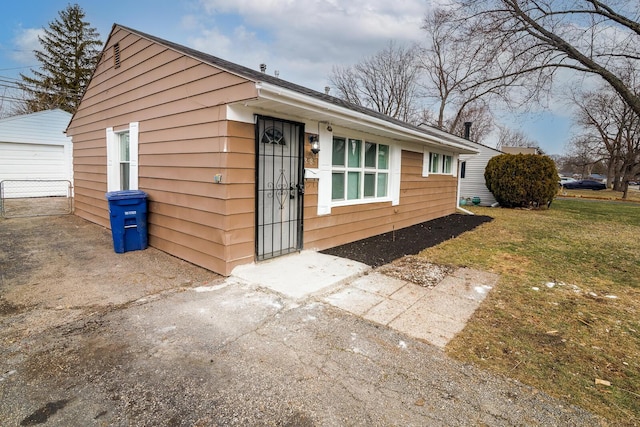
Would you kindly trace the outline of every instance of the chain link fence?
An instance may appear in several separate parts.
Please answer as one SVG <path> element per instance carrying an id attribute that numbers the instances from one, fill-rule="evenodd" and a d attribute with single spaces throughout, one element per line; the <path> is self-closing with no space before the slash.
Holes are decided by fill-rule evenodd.
<path id="1" fill-rule="evenodd" d="M 72 214 L 73 210 L 73 195 L 71 182 L 67 180 L 1 180 L 0 185 L 0 216 L 7 218 L 40 216 Z"/>

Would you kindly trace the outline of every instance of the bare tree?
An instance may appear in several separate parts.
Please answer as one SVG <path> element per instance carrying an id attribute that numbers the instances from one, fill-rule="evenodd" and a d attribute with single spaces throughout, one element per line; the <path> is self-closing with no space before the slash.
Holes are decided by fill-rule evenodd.
<path id="1" fill-rule="evenodd" d="M 582 135 L 571 140 L 569 153 L 563 163 L 574 172 L 583 177 L 589 176 L 593 173 L 601 171 L 606 172 L 606 166 L 602 166 L 607 156 L 601 152 L 598 139 L 590 135 Z"/>
<path id="2" fill-rule="evenodd" d="M 574 101 L 578 108 L 575 121 L 583 128 L 583 139 L 590 143 L 592 156 L 603 158 L 607 164 L 607 182 L 614 190 L 626 192 L 628 184 L 640 171 L 640 118 L 624 100 L 621 95 L 616 92 L 608 85 L 603 85 L 600 89 L 589 92 L 581 93 L 574 97 Z M 635 87 L 630 75 L 623 79 L 629 87 Z"/>
<path id="3" fill-rule="evenodd" d="M 418 93 L 418 87 L 417 83 L 419 75 L 416 60 L 415 46 L 405 47 L 397 45 L 392 41 L 385 48 L 373 55 L 352 66 L 342 67 L 334 67 L 330 79 L 331 84 L 336 88 L 340 97 L 349 102 L 372 109 L 403 121 L 416 124 L 419 122 Z"/>
<path id="4" fill-rule="evenodd" d="M 498 141 L 496 145 L 496 149 L 500 150 L 504 147 L 529 147 L 536 148 L 540 151 L 540 147 L 538 143 L 532 139 L 525 133 L 523 131 L 506 127 L 499 127 L 499 132 Z"/>
<path id="5" fill-rule="evenodd" d="M 496 39 L 509 50 L 504 51 L 518 64 L 527 66 L 513 72 L 537 73 L 540 78 L 551 79 L 555 71 L 561 68 L 566 68 L 580 72 L 599 76 L 611 86 L 636 114 L 640 116 L 640 95 L 626 84 L 621 74 L 621 60 L 631 59 L 636 62 L 640 59 L 640 25 L 638 21 L 639 3 L 625 0 L 490 0 L 484 1 L 460 0 L 459 4 L 467 14 L 466 18 L 474 23 L 476 30 L 475 36 L 492 42 Z"/>
<path id="6" fill-rule="evenodd" d="M 478 131 L 492 127 L 491 112 L 489 106 L 494 100 L 508 101 L 510 91 L 517 86 L 521 76 L 517 74 L 505 75 L 502 65 L 496 60 L 503 48 L 499 43 L 488 43 L 485 39 L 468 37 L 468 33 L 474 31 L 470 28 L 465 29 L 465 22 L 456 8 L 435 8 L 424 17 L 422 28 L 426 34 L 426 40 L 420 56 L 420 63 L 424 76 L 422 83 L 425 90 L 425 96 L 434 102 L 437 113 L 431 119 L 434 126 L 455 133 L 463 126 L 463 122 L 468 121 L 468 116 L 477 116 L 479 111 L 483 113 L 475 121 L 476 140 L 480 140 Z M 485 124 L 477 120 L 489 120 Z"/>
<path id="7" fill-rule="evenodd" d="M 488 105 L 483 102 L 479 102 L 472 104 L 467 104 L 460 113 L 445 120 L 444 124 L 445 128 L 451 133 L 460 136 L 464 136 L 465 132 L 465 122 L 471 123 L 470 135 L 470 139 L 477 142 L 483 142 L 492 131 L 494 127 L 494 122 L 492 114 Z"/>

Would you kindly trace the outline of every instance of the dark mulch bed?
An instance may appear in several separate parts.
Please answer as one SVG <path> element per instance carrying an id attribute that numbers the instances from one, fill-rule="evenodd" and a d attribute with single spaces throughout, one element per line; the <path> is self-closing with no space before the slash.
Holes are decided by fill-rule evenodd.
<path id="1" fill-rule="evenodd" d="M 321 251 L 323 253 L 350 259 L 375 267 L 381 266 L 406 255 L 415 255 L 424 249 L 458 236 L 467 231 L 471 230 L 484 223 L 489 222 L 493 219 L 487 216 L 454 214 L 448 216 L 372 237 Z"/>

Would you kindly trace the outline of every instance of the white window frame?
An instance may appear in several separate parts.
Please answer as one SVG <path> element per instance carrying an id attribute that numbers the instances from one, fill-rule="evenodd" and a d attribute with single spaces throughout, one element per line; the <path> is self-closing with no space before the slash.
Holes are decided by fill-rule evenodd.
<path id="1" fill-rule="evenodd" d="M 331 139 L 331 152 L 333 156 L 333 144 L 334 138 L 344 139 L 346 144 L 345 151 L 348 150 L 349 140 L 360 140 L 360 165 L 356 167 L 348 165 L 348 156 L 345 152 L 345 166 L 339 166 L 333 165 L 333 158 L 331 158 L 330 169 L 330 195 L 332 207 L 383 202 L 392 201 L 394 192 L 393 182 L 395 178 L 392 174 L 392 169 L 394 164 L 393 160 L 395 156 L 393 148 L 390 144 L 371 140 L 367 138 L 356 135 L 345 136 L 341 135 L 334 135 Z M 353 199 L 348 199 L 348 172 L 354 172 L 358 173 L 360 177 L 359 192 L 359 198 Z M 333 199 L 333 173 L 344 173 L 344 183 L 345 199 Z M 375 167 L 369 167 L 365 166 L 365 148 L 367 143 L 376 145 L 376 163 Z M 364 197 L 365 174 L 374 174 L 374 196 Z M 379 146 L 387 146 L 387 169 L 380 169 L 378 164 L 379 158 Z M 386 174 L 386 196 L 377 196 L 378 192 L 378 177 L 380 173 Z"/>
<path id="2" fill-rule="evenodd" d="M 118 191 L 122 189 L 120 175 L 120 142 L 119 135 L 126 132 L 130 133 L 129 134 L 129 190 L 138 190 L 138 144 L 139 122 L 131 122 L 127 128 L 115 131 L 112 127 L 106 128 L 107 162 L 107 191 Z"/>
<path id="3" fill-rule="evenodd" d="M 448 175 L 456 177 L 457 175 L 457 163 L 458 155 L 453 153 L 434 150 L 425 148 L 423 152 L 423 169 L 422 173 L 423 177 L 427 177 L 430 175 Z M 432 159 L 437 156 L 438 162 L 437 168 L 432 168 L 433 164 Z M 449 170 L 445 170 L 447 165 L 449 166 Z M 448 158 L 450 162 L 446 162 Z"/>

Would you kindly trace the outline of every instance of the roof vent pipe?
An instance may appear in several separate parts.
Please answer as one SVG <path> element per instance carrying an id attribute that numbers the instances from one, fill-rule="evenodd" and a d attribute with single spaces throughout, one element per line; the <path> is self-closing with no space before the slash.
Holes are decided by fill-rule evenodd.
<path id="1" fill-rule="evenodd" d="M 468 140 L 470 140 L 470 134 L 472 122 L 464 122 L 464 138 Z"/>
<path id="2" fill-rule="evenodd" d="M 260 66 L 260 71 L 264 73 L 266 72 L 266 69 L 267 67 L 265 63 L 261 63 Z"/>

